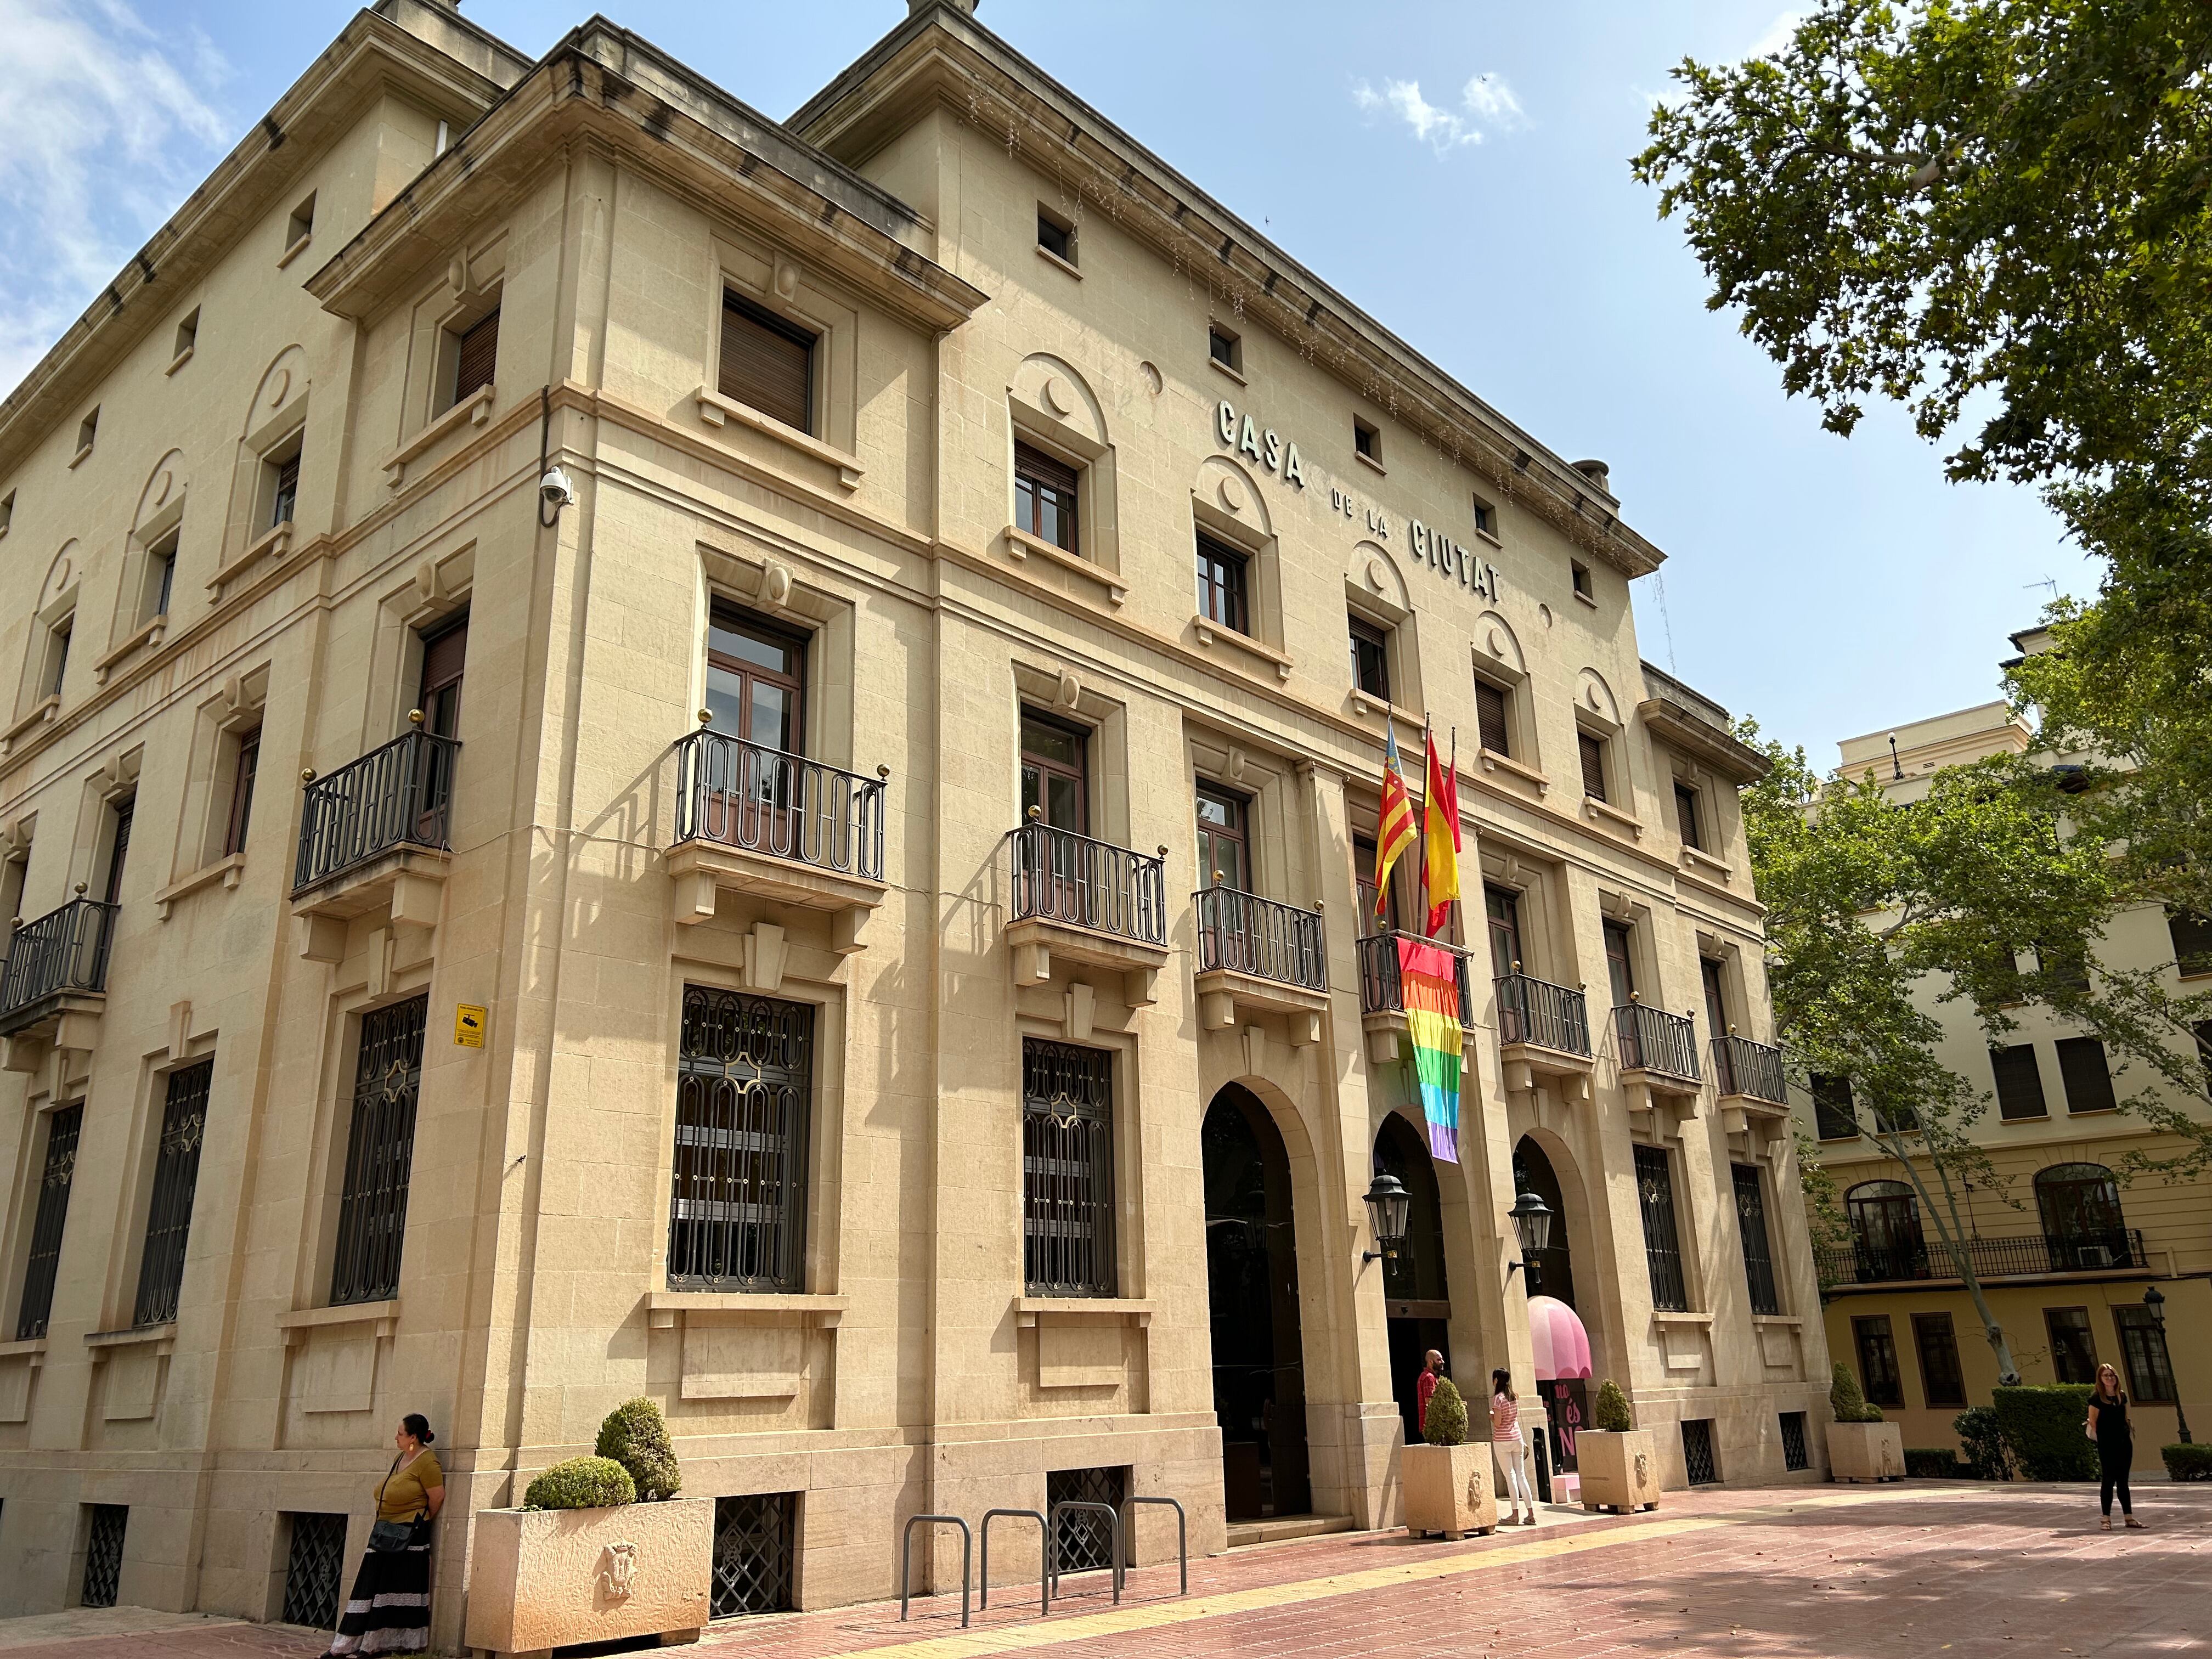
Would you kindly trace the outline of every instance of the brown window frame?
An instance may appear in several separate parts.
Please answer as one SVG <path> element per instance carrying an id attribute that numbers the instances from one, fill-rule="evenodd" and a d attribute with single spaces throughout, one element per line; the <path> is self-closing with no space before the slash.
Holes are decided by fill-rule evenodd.
<path id="1" fill-rule="evenodd" d="M 1510 691 L 1478 676 L 1474 681 L 1478 738 L 1480 749 L 1506 758 L 1512 758 Z"/>
<path id="2" fill-rule="evenodd" d="M 704 656 L 707 668 L 732 676 L 739 682 L 740 697 L 737 730 L 726 734 L 763 748 L 777 748 L 750 737 L 755 685 L 766 683 L 790 693 L 789 745 L 776 751 L 804 757 L 806 748 L 806 684 L 811 636 L 760 617 L 728 601 L 716 598 L 710 606 L 712 624 L 729 631 L 752 635 L 792 652 L 796 665 L 793 671 L 780 671 L 714 649 L 711 626 Z"/>
<path id="3" fill-rule="evenodd" d="M 422 658 L 416 707 L 423 714 L 422 729 L 435 736 L 456 738 L 465 674 L 469 615 L 465 611 L 422 633 Z M 451 641 L 460 641 L 457 662 L 441 665 L 441 655 L 450 654 Z"/>
<path id="4" fill-rule="evenodd" d="M 1227 842 L 1235 848 L 1238 869 L 1234 874 L 1219 871 L 1219 860 L 1201 855 L 1200 878 L 1201 885 L 1215 885 L 1217 872 L 1227 878 L 1221 884 L 1246 892 L 1255 891 L 1255 878 L 1251 864 L 1250 828 L 1251 797 L 1201 778 L 1194 784 L 1194 813 L 1200 803 L 1209 801 L 1226 810 L 1229 823 L 1226 827 L 1210 825 L 1201 817 L 1197 820 L 1197 835 L 1203 843 Z"/>
<path id="5" fill-rule="evenodd" d="M 1578 762 L 1585 797 L 1602 804 L 1610 804 L 1605 766 L 1607 738 L 1578 727 L 1577 733 Z"/>
<path id="6" fill-rule="evenodd" d="M 1483 888 L 1486 934 L 1492 954 L 1494 977 L 1526 973 L 1522 925 L 1519 912 L 1520 894 L 1516 890 L 1486 882 Z M 1506 942 L 1506 954 L 1501 958 L 1499 950 L 1501 940 Z"/>
<path id="7" fill-rule="evenodd" d="M 1073 555 L 1081 556 L 1079 494 L 1081 469 L 1018 439 L 1014 445 L 1014 477 L 1015 526 L 1023 532 Z M 1048 533 L 1044 520 L 1048 506 L 1055 512 L 1059 534 Z"/>
<path id="8" fill-rule="evenodd" d="M 1073 782 L 1079 823 L 1076 827 L 1055 826 L 1070 833 L 1090 836 L 1088 772 L 1091 730 L 1024 705 L 1018 713 L 1019 726 L 1024 729 L 1031 725 L 1054 731 L 1075 739 L 1079 759 L 1073 766 L 1030 748 L 1025 741 L 1020 744 L 1019 760 L 1024 795 L 1028 795 L 1028 775 L 1034 771 L 1040 780 L 1036 798 L 1040 805 L 1048 798 L 1042 786 L 1044 778 L 1056 776 Z M 1027 734 L 1018 729 L 1018 740 Z"/>
<path id="9" fill-rule="evenodd" d="M 453 384 L 448 408 L 495 384 L 500 308 L 497 305 L 465 328 L 455 331 Z"/>
<path id="10" fill-rule="evenodd" d="M 234 759 L 234 773 L 222 855 L 228 857 L 243 852 L 249 832 L 253 793 L 257 776 L 262 728 L 258 725 L 237 735 Z"/>
<path id="11" fill-rule="evenodd" d="M 1249 589 L 1251 554 L 1202 531 L 1197 532 L 1195 547 L 1198 614 L 1204 620 L 1247 636 L 1251 636 Z"/>
<path id="12" fill-rule="evenodd" d="M 1349 615 L 1347 623 L 1353 686 L 1364 693 L 1388 703 L 1391 701 L 1391 681 L 1389 659 L 1390 630 L 1356 615 Z M 1379 685 L 1369 682 L 1366 662 L 1370 662 L 1379 678 Z M 1363 647 L 1366 647 L 1369 658 L 1363 660 Z"/>
<path id="13" fill-rule="evenodd" d="M 1707 851 L 1701 817 L 1701 793 L 1691 786 L 1677 781 L 1673 786 L 1678 830 L 1683 846 L 1701 852 Z"/>

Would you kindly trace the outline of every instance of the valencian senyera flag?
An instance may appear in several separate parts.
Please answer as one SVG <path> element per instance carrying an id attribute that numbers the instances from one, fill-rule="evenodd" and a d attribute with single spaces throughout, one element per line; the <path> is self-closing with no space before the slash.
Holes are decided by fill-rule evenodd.
<path id="1" fill-rule="evenodd" d="M 1391 874 L 1395 860 L 1419 840 L 1394 734 L 1386 729 L 1386 759 L 1379 813 L 1376 861 L 1376 916 L 1386 917 Z"/>
<path id="2" fill-rule="evenodd" d="M 1453 951 L 1432 944 L 1401 936 L 1397 940 L 1401 997 L 1431 1153 L 1436 1159 L 1456 1163 L 1462 1039 Z"/>
<path id="3" fill-rule="evenodd" d="M 1447 769 L 1437 752 L 1432 733 L 1425 730 L 1425 774 L 1424 817 L 1428 904 L 1425 933 L 1435 938 L 1448 918 L 1450 905 L 1461 898 L 1459 868 L 1461 835 L 1456 799 L 1455 768 Z"/>

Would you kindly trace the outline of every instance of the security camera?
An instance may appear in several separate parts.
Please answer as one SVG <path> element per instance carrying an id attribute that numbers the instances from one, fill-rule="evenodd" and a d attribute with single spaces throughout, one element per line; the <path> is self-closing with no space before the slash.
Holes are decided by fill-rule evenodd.
<path id="1" fill-rule="evenodd" d="M 548 469 L 543 476 L 538 489 L 543 501 L 556 510 L 574 501 L 573 486 L 564 471 L 557 465 Z"/>

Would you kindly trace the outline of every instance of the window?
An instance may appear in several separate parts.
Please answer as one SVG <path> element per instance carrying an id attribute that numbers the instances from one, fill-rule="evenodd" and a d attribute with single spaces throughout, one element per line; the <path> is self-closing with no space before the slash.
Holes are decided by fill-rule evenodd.
<path id="1" fill-rule="evenodd" d="M 1967 1406 L 1967 1401 L 1952 1316 L 1948 1312 L 1917 1313 L 1911 1316 L 1912 1331 L 1923 1388 L 1924 1404 L 1929 1407 Z"/>
<path id="2" fill-rule="evenodd" d="M 46 1115 L 46 1144 L 37 1194 L 15 1335 L 20 1341 L 46 1335 L 59 1254 L 64 1236 L 82 1125 L 82 1106 L 81 1103 L 54 1109 Z"/>
<path id="3" fill-rule="evenodd" d="M 1845 1195 L 1846 1213 L 1851 1226 L 1859 1279 L 1869 1282 L 1925 1277 L 1928 1258 L 1913 1189 L 1905 1182 L 1893 1180 L 1876 1180 L 1855 1185 Z"/>
<path id="4" fill-rule="evenodd" d="M 806 661 L 806 641 L 719 600 L 710 612 L 703 704 L 711 716 L 710 728 L 773 750 L 795 755 L 804 752 L 803 697 Z"/>
<path id="5" fill-rule="evenodd" d="M 227 857 L 244 851 L 249 830 L 254 787 L 257 778 L 261 732 L 258 726 L 237 737 L 230 799 L 222 854 Z"/>
<path id="6" fill-rule="evenodd" d="M 140 1327 L 164 1323 L 176 1318 L 209 1103 L 213 1064 L 211 1059 L 169 1073 L 132 1323 Z"/>
<path id="7" fill-rule="evenodd" d="M 2118 1104 L 2105 1050 L 2100 1042 L 2092 1037 L 2080 1036 L 2057 1039 L 2055 1047 L 2069 1115 L 2116 1110 Z"/>
<path id="8" fill-rule="evenodd" d="M 12 518 L 15 507 L 17 491 L 10 490 L 3 496 L 0 496 L 0 536 L 5 536 L 12 527 Z"/>
<path id="9" fill-rule="evenodd" d="M 1721 1478 L 1717 1462 L 1713 1433 L 1713 1419 L 1686 1419 L 1681 1422 L 1680 1430 L 1687 1482 L 1692 1486 L 1718 1483 Z"/>
<path id="10" fill-rule="evenodd" d="M 347 1515 L 341 1513 L 283 1512 L 279 1515 L 289 1532 L 282 1621 L 315 1630 L 334 1630 L 342 1611 Z"/>
<path id="11" fill-rule="evenodd" d="M 1608 800 L 1605 768 L 1606 745 L 1604 739 L 1586 732 L 1577 731 L 1577 749 L 1582 780 L 1586 797 L 1602 803 Z"/>
<path id="12" fill-rule="evenodd" d="M 804 1237 L 810 1133 L 814 1009 L 805 1005 L 687 985 L 683 1001 L 667 1273 L 671 1288 L 795 1293 L 804 1290 Z"/>
<path id="13" fill-rule="evenodd" d="M 197 335 L 200 317 L 199 307 L 195 307 L 178 324 L 174 336 L 173 351 L 173 365 L 179 363 L 196 349 Z"/>
<path id="14" fill-rule="evenodd" d="M 1249 803 L 1245 798 L 1213 784 L 1200 782 L 1195 790 L 1200 884 L 1222 885 L 1247 893 L 1253 890 L 1249 860 L 1248 830 Z"/>
<path id="15" fill-rule="evenodd" d="M 1391 690 L 1389 657 L 1389 635 L 1386 629 L 1352 616 L 1348 620 L 1352 683 L 1358 690 L 1385 703 L 1390 702 Z"/>
<path id="16" fill-rule="evenodd" d="M 1728 1018 L 1724 980 L 1724 964 L 1715 959 L 1700 956 L 1699 960 L 1701 987 L 1705 999 L 1710 1036 L 1716 1038 L 1727 1035 L 1734 1029 Z"/>
<path id="17" fill-rule="evenodd" d="M 2019 1044 L 1990 1049 L 2001 1119 L 2007 1121 L 2045 1118 L 2048 1114 L 2033 1044 Z"/>
<path id="18" fill-rule="evenodd" d="M 1477 678 L 1474 687 L 1479 739 L 1480 749 L 1510 759 L 1512 753 L 1506 691 L 1490 682 Z"/>
<path id="19" fill-rule="evenodd" d="M 2061 1384 L 2094 1384 L 2098 1360 L 2087 1309 L 2081 1307 L 2045 1309 L 2045 1316 L 2055 1380 Z"/>
<path id="20" fill-rule="evenodd" d="M 89 1522 L 84 1571 L 79 1603 L 85 1607 L 114 1607 L 118 1602 L 129 1510 L 127 1504 L 88 1504 Z"/>
<path id="21" fill-rule="evenodd" d="M 1522 973 L 1524 960 L 1516 892 L 1486 883 L 1483 890 L 1488 935 L 1494 975 L 1501 976 Z"/>
<path id="22" fill-rule="evenodd" d="M 1492 504 L 1478 495 L 1472 498 L 1473 520 L 1474 531 L 1480 535 L 1494 540 L 1498 538 L 1498 520 L 1496 509 Z"/>
<path id="23" fill-rule="evenodd" d="M 1674 798 L 1679 831 L 1682 843 L 1686 848 L 1703 851 L 1705 848 L 1699 817 L 1699 802 L 1698 791 L 1678 781 L 1674 787 Z"/>
<path id="24" fill-rule="evenodd" d="M 797 1492 L 717 1497 L 715 1500 L 711 1617 L 717 1620 L 791 1610 L 795 1575 Z"/>
<path id="25" fill-rule="evenodd" d="M 1379 465 L 1382 460 L 1381 434 L 1376 425 L 1355 416 L 1353 421 L 1355 453 L 1362 459 Z"/>
<path id="26" fill-rule="evenodd" d="M 1117 1285 L 1114 1231 L 1114 1166 L 1111 1055 L 1102 1050 L 1029 1037 L 1024 1040 L 1023 1137 L 1024 1274 L 1029 1295 L 1113 1297 Z"/>
<path id="27" fill-rule="evenodd" d="M 2169 910 L 2166 913 L 2170 939 L 2179 971 L 2185 977 L 2212 974 L 2212 920 L 2184 911 Z M 13 502 L 11 495 L 7 504 L 0 504 L 0 513 Z"/>
<path id="28" fill-rule="evenodd" d="M 1402 858 L 1395 868 L 1388 894 L 1377 893 L 1377 849 L 1374 841 L 1366 837 L 1354 837 L 1355 878 L 1361 904 L 1358 923 L 1360 937 L 1370 936 L 1382 927 L 1395 933 L 1402 927 L 1400 898 L 1400 890 L 1406 861 Z"/>
<path id="29" fill-rule="evenodd" d="M 1780 1312 L 1778 1292 L 1771 1251 L 1770 1237 L 1765 1219 L 1761 1176 L 1758 1166 L 1735 1163 L 1731 1170 L 1752 1309 L 1754 1314 L 1776 1315 Z"/>
<path id="30" fill-rule="evenodd" d="M 1638 1196 L 1654 1309 L 1664 1310 L 1687 1310 L 1688 1304 L 1680 1249 L 1670 1161 L 1663 1148 L 1638 1144 L 1633 1149 Z"/>
<path id="31" fill-rule="evenodd" d="M 1855 1316 L 1851 1322 L 1864 1398 L 1872 1404 L 1896 1407 L 1904 1406 L 1899 1369 L 1888 1315 Z"/>
<path id="32" fill-rule="evenodd" d="M 1578 599 L 1595 603 L 1593 581 L 1589 567 L 1577 561 L 1571 561 L 1571 575 L 1573 592 Z"/>
<path id="33" fill-rule="evenodd" d="M 1024 708 L 1020 720 L 1019 732 L 1023 821 L 1035 817 L 1048 827 L 1079 835 L 1087 834 L 1087 733 L 1080 729 Z"/>
<path id="34" fill-rule="evenodd" d="M 147 550 L 137 621 L 142 627 L 167 615 L 172 597 L 175 564 L 179 542 L 179 532 L 172 531 Z"/>
<path id="35" fill-rule="evenodd" d="M 96 405 L 81 422 L 77 441 L 76 459 L 80 460 L 91 451 L 95 443 L 100 414 L 100 408 Z"/>
<path id="36" fill-rule="evenodd" d="M 1856 1138 L 1861 1133 L 1856 1119 L 1849 1079 L 1845 1077 L 1815 1073 L 1809 1078 L 1809 1091 L 1813 1099 L 1818 1138 L 1823 1140 Z"/>
<path id="37" fill-rule="evenodd" d="M 2047 975 L 2058 985 L 2069 988 L 2087 991 L 2090 987 L 2087 955 L 2082 950 L 2038 944 L 2034 948 L 2038 971 Z"/>
<path id="38" fill-rule="evenodd" d="M 288 221 L 285 240 L 287 252 L 295 249 L 313 234 L 316 195 L 311 191 L 292 211 Z"/>
<path id="39" fill-rule="evenodd" d="M 1079 471 L 1062 461 L 1025 443 L 1017 442 L 1014 448 L 1015 496 L 1015 524 L 1018 528 L 1067 552 L 1080 554 L 1078 514 Z"/>
<path id="40" fill-rule="evenodd" d="M 1636 989 L 1630 928 L 1627 923 L 1609 920 L 1601 924 L 1611 993 L 1614 1007 L 1628 1006 L 1634 999 Z"/>
<path id="41" fill-rule="evenodd" d="M 110 809 L 111 816 L 108 828 L 106 873 L 102 890 L 102 902 L 112 906 L 118 904 L 135 817 L 135 794 L 114 803 Z"/>
<path id="42" fill-rule="evenodd" d="M 1802 1471 L 1810 1468 L 1808 1413 L 1802 1412 L 1779 1413 L 1778 1423 L 1786 1471 Z"/>
<path id="43" fill-rule="evenodd" d="M 419 996 L 367 1013 L 361 1019 L 346 1161 L 340 1195 L 330 1300 L 333 1306 L 387 1300 L 398 1295 L 428 1006 L 428 996 Z"/>
<path id="44" fill-rule="evenodd" d="M 289 453 L 267 462 L 270 477 L 270 507 L 263 528 L 267 531 L 295 520 L 301 465 L 300 445 L 295 440 L 289 447 Z"/>
<path id="45" fill-rule="evenodd" d="M 454 380 L 448 405 L 457 404 L 494 385 L 495 377 L 500 310 L 496 306 L 489 313 L 457 334 L 453 353 Z"/>
<path id="46" fill-rule="evenodd" d="M 433 735 L 447 738 L 457 737 L 468 639 L 468 621 L 465 614 L 423 635 L 422 664 L 416 706 L 423 715 L 422 729 Z"/>
<path id="47" fill-rule="evenodd" d="M 1248 598 L 1249 556 L 1201 532 L 1197 536 L 1196 550 L 1198 611 L 1200 617 L 1240 633 L 1250 633 Z"/>
<path id="48" fill-rule="evenodd" d="M 717 389 L 720 394 L 758 410 L 799 431 L 811 433 L 814 354 L 819 337 L 726 290 Z"/>
<path id="49" fill-rule="evenodd" d="M 1071 266 L 1077 264 L 1076 233 L 1069 222 L 1040 205 L 1037 216 L 1036 241 L 1039 249 Z"/>
<path id="50" fill-rule="evenodd" d="M 2130 1397 L 2136 1403 L 2174 1403 L 2178 1397 L 2164 1331 L 2148 1309 L 2139 1304 L 2118 1305 L 2112 1310 Z"/>
<path id="51" fill-rule="evenodd" d="M 2076 1271 L 2109 1267 L 2130 1261 L 2133 1255 L 2118 1186 L 2107 1167 L 2087 1162 L 2049 1165 L 2033 1178 L 2039 1213 L 2053 1272 Z"/>
<path id="52" fill-rule="evenodd" d="M 1212 361 L 1229 369 L 1241 373 L 1241 337 L 1217 325 L 1212 325 L 1208 330 L 1208 352 Z"/>

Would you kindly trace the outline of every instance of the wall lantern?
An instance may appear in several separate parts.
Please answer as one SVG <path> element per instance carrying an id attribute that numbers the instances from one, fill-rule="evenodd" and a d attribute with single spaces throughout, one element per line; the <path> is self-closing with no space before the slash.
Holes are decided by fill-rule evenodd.
<path id="1" fill-rule="evenodd" d="M 1540 1282 L 1540 1267 L 1534 1259 L 1548 1248 L 1555 1215 L 1536 1193 L 1524 1188 L 1518 1194 L 1510 1212 L 1523 1257 L 1509 1267 L 1509 1279 L 1513 1271 L 1524 1266 L 1529 1270 L 1529 1293 L 1536 1293 Z"/>
<path id="2" fill-rule="evenodd" d="M 1407 1234 L 1410 1209 L 1410 1195 L 1397 1178 L 1387 1173 L 1376 1174 L 1364 1200 L 1369 1210 L 1375 1241 L 1379 1248 L 1363 1254 L 1363 1264 L 1378 1259 L 1395 1260 Z"/>

